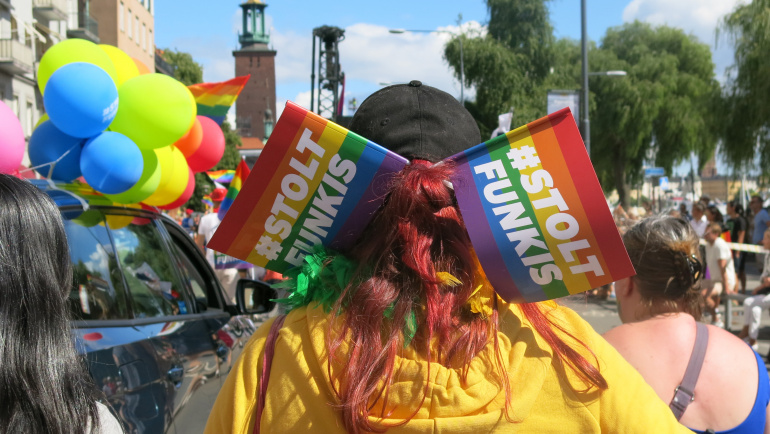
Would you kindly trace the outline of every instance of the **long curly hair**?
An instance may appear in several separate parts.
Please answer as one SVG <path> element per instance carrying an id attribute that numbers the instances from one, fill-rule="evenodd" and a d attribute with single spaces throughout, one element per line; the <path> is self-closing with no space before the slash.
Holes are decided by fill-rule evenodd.
<path id="1" fill-rule="evenodd" d="M 344 425 L 348 433 L 383 432 L 393 426 L 370 421 L 369 416 L 382 419 L 388 416 L 389 389 L 393 382 L 395 357 L 403 350 L 405 342 L 403 330 L 414 320 L 415 336 L 408 344 L 427 359 L 428 379 L 432 363 L 468 367 L 472 359 L 488 345 L 493 345 L 499 381 L 506 398 L 505 414 L 510 422 L 512 395 L 507 370 L 501 355 L 498 340 L 498 300 L 493 297 L 493 314 L 488 318 L 471 311 L 467 303 L 474 288 L 480 283 L 477 263 L 452 190 L 447 185 L 454 166 L 448 163 L 433 164 L 427 161 L 414 160 L 394 180 L 385 202 L 354 247 L 346 254 L 360 262 L 367 273 L 353 280 L 343 291 L 332 311 L 346 313 L 340 325 L 330 320 L 327 343 L 330 377 L 332 364 L 342 367 L 338 378 L 332 378 L 332 384 L 340 384 L 335 390 Z M 537 303 L 519 305 L 524 315 L 551 347 L 558 358 L 581 378 L 588 387 L 606 389 L 607 385 L 598 368 L 557 335 L 556 329 L 578 342 L 576 338 L 557 325 L 551 323 Z M 442 284 L 438 272 L 452 273 L 461 283 L 455 286 Z M 343 360 L 338 355 L 343 344 L 349 348 Z M 378 414 L 371 414 L 376 403 L 381 410 Z M 422 400 L 428 392 L 426 383 Z"/>

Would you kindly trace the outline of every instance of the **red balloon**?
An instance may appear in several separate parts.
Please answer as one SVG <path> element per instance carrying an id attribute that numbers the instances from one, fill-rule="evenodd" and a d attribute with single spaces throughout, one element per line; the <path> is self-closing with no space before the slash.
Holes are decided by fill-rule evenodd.
<path id="1" fill-rule="evenodd" d="M 174 144 L 182 153 L 187 159 L 194 154 L 200 146 L 203 136 L 202 128 L 200 122 L 197 117 L 193 124 L 186 134 L 176 142 Z"/>
<path id="2" fill-rule="evenodd" d="M 141 217 L 136 217 L 132 220 L 131 224 L 138 225 L 145 225 L 151 222 L 153 220 Z M 156 211 L 155 208 L 142 203 L 140 203 L 141 209 L 149 211 Z"/>
<path id="3" fill-rule="evenodd" d="M 203 116 L 196 116 L 200 123 L 202 131 L 202 138 L 201 143 L 197 150 L 190 156 L 186 159 L 191 170 L 196 173 L 209 170 L 215 166 L 221 159 L 224 153 L 225 145 L 225 137 L 219 125 L 210 118 Z"/>
<path id="4" fill-rule="evenodd" d="M 195 180 L 194 173 L 189 169 L 189 176 L 187 186 L 183 193 L 177 199 L 170 203 L 162 206 L 158 206 L 158 208 L 166 210 L 171 210 L 180 207 L 190 199 L 193 193 L 195 186 Z"/>

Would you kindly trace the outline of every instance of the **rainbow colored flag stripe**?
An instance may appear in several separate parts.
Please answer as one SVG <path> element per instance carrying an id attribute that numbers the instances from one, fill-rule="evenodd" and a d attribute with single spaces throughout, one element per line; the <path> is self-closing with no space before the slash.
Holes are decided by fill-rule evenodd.
<path id="1" fill-rule="evenodd" d="M 229 169 L 225 169 L 227 170 L 207 171 L 206 173 L 211 180 L 215 182 L 226 184 L 231 182 L 235 174 L 235 170 Z"/>
<path id="2" fill-rule="evenodd" d="M 209 244 L 212 249 L 280 273 L 300 264 L 316 243 L 339 249 L 347 248 L 365 228 L 374 212 L 381 204 L 387 191 L 387 181 L 407 164 L 407 160 L 289 101 L 266 146 L 252 170 L 259 175 L 247 178 L 240 193 L 236 198 Z"/>
<path id="3" fill-rule="evenodd" d="M 241 189 L 244 181 L 250 175 L 250 170 L 244 159 L 242 159 L 235 170 L 230 182 L 225 199 L 222 202 L 219 209 L 218 214 L 219 219 L 222 220 L 233 203 Z"/>
<path id="4" fill-rule="evenodd" d="M 188 86 L 194 98 L 197 105 L 197 114 L 209 117 L 221 125 L 225 118 L 229 109 L 234 103 L 242 90 L 249 80 L 250 75 L 233 78 L 225 82 L 213 83 L 201 83 Z"/>
<path id="5" fill-rule="evenodd" d="M 452 181 L 459 206 L 473 245 L 488 279 L 501 297 L 510 302 L 536 302 L 582 292 L 634 274 L 633 268 L 615 225 L 570 110 L 564 109 L 451 157 L 458 166 Z"/>

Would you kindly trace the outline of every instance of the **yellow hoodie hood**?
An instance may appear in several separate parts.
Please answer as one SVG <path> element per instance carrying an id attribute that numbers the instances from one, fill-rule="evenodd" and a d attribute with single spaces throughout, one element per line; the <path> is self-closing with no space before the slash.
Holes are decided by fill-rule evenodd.
<path id="1" fill-rule="evenodd" d="M 511 385 L 513 423 L 507 421 L 504 414 L 505 398 L 495 367 L 493 345 L 489 345 L 471 361 L 464 381 L 462 367 L 445 367 L 437 363 L 430 365 L 409 346 L 395 360 L 393 385 L 390 390 L 387 417 L 378 421 L 386 425 L 394 425 L 413 415 L 407 423 L 389 429 L 387 433 L 572 432 L 651 432 L 690 432 L 677 423 L 668 408 L 630 365 L 586 323 L 570 310 L 551 302 L 543 305 L 550 318 L 592 349 L 597 358 L 602 374 L 610 386 L 606 391 L 591 390 L 578 392 L 586 387 L 569 368 L 565 370 L 553 354 L 550 348 L 514 306 L 502 314 L 498 336 L 500 349 Z M 299 308 L 289 314 L 276 342 L 265 407 L 260 424 L 263 433 L 345 433 L 339 414 L 333 406 L 337 401 L 329 376 L 326 340 L 328 315 L 319 308 Z M 256 399 L 265 340 L 272 320 L 260 328 L 244 350 L 220 393 L 206 429 L 207 433 L 252 433 L 255 421 Z M 563 336 L 566 342 L 579 350 L 583 348 L 572 339 Z M 581 350 L 590 362 L 596 360 L 585 350 Z M 382 407 L 375 407 L 372 414 L 382 415 Z"/>

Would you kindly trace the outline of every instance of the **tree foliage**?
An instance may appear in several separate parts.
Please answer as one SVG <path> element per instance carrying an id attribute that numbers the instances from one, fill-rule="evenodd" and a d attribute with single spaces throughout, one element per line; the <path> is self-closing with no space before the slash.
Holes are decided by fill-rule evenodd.
<path id="1" fill-rule="evenodd" d="M 460 59 L 459 38 L 463 38 L 465 77 L 465 85 L 476 87 L 476 102 L 466 102 L 466 106 L 478 121 L 482 136 L 486 136 L 497 127 L 497 115 L 514 109 L 513 124 L 518 125 L 529 121 L 545 110 L 545 100 L 537 99 L 538 89 L 548 75 L 553 59 L 553 30 L 548 17 L 547 0 L 486 0 L 490 16 L 488 31 L 485 36 L 471 35 L 461 35 L 449 42 L 445 48 L 445 58 L 453 69 L 456 76 L 460 78 Z"/>
<path id="2" fill-rule="evenodd" d="M 703 166 L 715 151 L 718 137 L 713 101 L 719 96 L 719 86 L 714 76 L 714 68 L 709 47 L 681 30 L 665 26 L 653 27 L 647 23 L 635 22 L 608 30 L 599 49 L 594 52 L 589 61 L 595 71 L 626 70 L 628 75 L 623 78 L 596 76 L 589 83 L 593 105 L 590 116 L 593 124 L 591 137 L 593 162 L 605 189 L 617 188 L 622 204 L 628 204 L 627 187 L 630 181 L 639 181 L 644 161 L 651 155 L 655 165 L 664 168 L 669 174 L 674 165 L 693 154 L 699 155 L 699 167 Z"/>
<path id="3" fill-rule="evenodd" d="M 203 80 L 203 69 L 202 65 L 194 61 L 191 54 L 184 52 L 175 51 L 170 49 L 163 49 L 163 59 L 174 68 L 174 78 L 175 78 L 187 86 L 194 84 L 201 83 Z"/>
<path id="4" fill-rule="evenodd" d="M 734 46 L 735 62 L 724 95 L 726 109 L 723 132 L 725 157 L 736 169 L 754 166 L 757 154 L 759 158 L 759 167 L 763 176 L 767 176 L 770 172 L 770 107 L 767 103 L 770 92 L 770 55 L 770 0 L 756 0 L 738 6 L 724 18 L 721 28 L 730 34 Z"/>
<path id="5" fill-rule="evenodd" d="M 626 77 L 592 76 L 589 80 L 592 158 L 595 168 L 605 190 L 610 191 L 616 188 L 624 205 L 628 204 L 627 185 L 640 179 L 642 168 L 648 155 L 654 155 L 654 163 L 670 172 L 675 164 L 696 152 L 702 167 L 714 152 L 719 134 L 716 117 L 719 112 L 719 86 L 715 79 L 709 47 L 678 29 L 635 22 L 608 30 L 600 46 L 589 45 L 589 64 L 592 71 L 627 70 Z M 486 0 L 490 15 L 487 35 L 462 34 L 450 41 L 445 48 L 445 59 L 460 78 L 459 39 L 463 42 L 466 85 L 476 87 L 476 101 L 464 103 L 479 123 L 482 136 L 486 137 L 497 125 L 498 114 L 513 110 L 513 128 L 546 115 L 547 91 L 555 89 L 581 89 L 581 48 L 578 41 L 553 38 L 546 6 L 548 0 Z"/>

